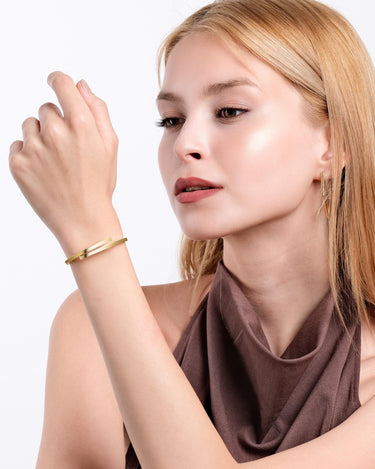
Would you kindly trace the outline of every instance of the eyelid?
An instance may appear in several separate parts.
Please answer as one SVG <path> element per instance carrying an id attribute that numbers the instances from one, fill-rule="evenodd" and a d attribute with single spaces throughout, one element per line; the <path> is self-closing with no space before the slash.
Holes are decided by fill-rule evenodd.
<path id="1" fill-rule="evenodd" d="M 236 105 L 238 106 L 223 106 L 216 109 L 215 115 L 224 120 L 232 120 L 237 118 L 241 116 L 241 115 L 250 111 L 248 108 L 243 107 Z M 227 111 L 225 110 L 240 111 L 240 113 L 238 116 L 228 117 L 227 118 L 221 117 L 219 116 L 222 111 Z"/>
<path id="2" fill-rule="evenodd" d="M 159 120 L 155 123 L 157 127 L 163 127 L 161 128 L 171 129 L 176 127 L 183 122 L 180 121 L 183 121 L 183 118 L 180 118 L 172 116 L 170 117 L 166 117 Z M 181 122 L 168 126 L 167 123 L 167 121 L 176 121 L 176 120 Z"/>
<path id="3" fill-rule="evenodd" d="M 250 111 L 248 108 L 243 107 L 236 105 L 238 106 L 224 106 L 218 107 L 215 111 L 215 116 L 223 120 L 233 120 Z M 156 122 L 156 125 L 163 128 L 170 129 L 174 128 L 183 123 L 184 119 L 179 117 L 172 116 L 166 117 L 161 119 Z M 238 111 L 241 113 L 239 115 L 225 118 L 220 116 L 221 111 L 227 111 L 225 110 Z M 173 124 L 168 126 L 167 123 L 169 121 L 178 121 Z"/>

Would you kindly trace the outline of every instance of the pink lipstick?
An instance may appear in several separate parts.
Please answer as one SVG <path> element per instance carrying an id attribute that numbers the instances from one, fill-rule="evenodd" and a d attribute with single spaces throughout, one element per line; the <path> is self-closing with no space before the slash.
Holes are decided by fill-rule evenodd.
<path id="1" fill-rule="evenodd" d="M 193 177 L 189 178 L 180 178 L 176 181 L 175 188 L 175 195 L 178 201 L 183 204 L 196 202 L 203 199 L 211 196 L 218 192 L 223 187 L 209 181 Z"/>

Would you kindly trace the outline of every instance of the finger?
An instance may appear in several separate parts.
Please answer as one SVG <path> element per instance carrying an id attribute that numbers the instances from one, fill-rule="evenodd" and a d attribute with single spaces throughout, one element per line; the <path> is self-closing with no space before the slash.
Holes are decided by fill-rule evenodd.
<path id="1" fill-rule="evenodd" d="M 34 117 L 30 117 L 24 121 L 22 125 L 23 139 L 26 144 L 26 141 L 32 137 L 35 137 L 39 135 L 40 131 L 40 125 L 39 121 L 35 118 Z"/>
<path id="2" fill-rule="evenodd" d="M 61 72 L 53 72 L 48 77 L 47 81 L 54 91 L 61 106 L 65 118 L 71 121 L 76 117 L 80 119 L 87 119 L 92 118 L 90 110 L 77 89 L 71 77 Z"/>
<path id="3" fill-rule="evenodd" d="M 9 153 L 9 167 L 12 175 L 16 178 L 19 171 L 22 165 L 22 162 L 21 153 L 23 149 L 23 141 L 18 140 L 13 142 L 10 146 Z"/>
<path id="4" fill-rule="evenodd" d="M 80 80 L 77 84 L 77 88 L 90 110 L 93 116 L 98 130 L 102 137 L 106 140 L 112 141 L 117 139 L 116 135 L 112 126 L 106 103 L 95 95 L 92 92 L 85 80 Z"/>
<path id="5" fill-rule="evenodd" d="M 23 141 L 18 140 L 11 143 L 9 150 L 9 157 L 11 157 L 15 154 L 22 151 L 23 147 Z"/>
<path id="6" fill-rule="evenodd" d="M 64 124 L 63 121 L 63 116 L 59 108 L 55 104 L 51 103 L 44 103 L 39 109 L 39 113 L 38 113 L 40 124 L 40 129 L 42 134 L 50 134 L 60 133 L 59 130 Z"/>
<path id="7" fill-rule="evenodd" d="M 38 119 L 31 117 L 24 121 L 22 125 L 23 137 L 23 153 L 29 156 L 38 154 L 41 147 L 40 130 L 40 124 Z"/>
<path id="8" fill-rule="evenodd" d="M 55 104 L 51 103 L 44 103 L 39 109 L 39 119 L 41 123 L 43 119 L 47 119 L 49 117 L 51 118 L 56 117 L 60 119 L 64 117 L 63 116 L 60 110 Z"/>

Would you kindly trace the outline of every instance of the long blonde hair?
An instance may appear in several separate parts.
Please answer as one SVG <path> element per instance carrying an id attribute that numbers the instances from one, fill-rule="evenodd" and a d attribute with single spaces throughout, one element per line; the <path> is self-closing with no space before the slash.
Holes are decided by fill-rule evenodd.
<path id="1" fill-rule="evenodd" d="M 329 226 L 329 254 L 330 282 L 337 309 L 344 322 L 354 319 L 369 320 L 374 311 L 375 299 L 375 132 L 375 74 L 372 62 L 364 45 L 354 29 L 346 19 L 331 8 L 313 0 L 218 0 L 200 9 L 189 17 L 167 37 L 161 46 L 159 56 L 159 73 L 162 61 L 166 65 L 169 55 L 174 47 L 181 39 L 195 31 L 208 32 L 218 35 L 235 49 L 240 46 L 267 63 L 290 81 L 300 92 L 305 99 L 309 117 L 317 123 L 329 122 L 331 136 L 331 144 L 334 154 L 328 198 L 330 207 Z M 181 270 L 183 278 L 195 278 L 215 272 L 217 264 L 222 257 L 223 243 L 221 239 L 202 241 L 196 241 L 184 238 L 181 251 Z"/>

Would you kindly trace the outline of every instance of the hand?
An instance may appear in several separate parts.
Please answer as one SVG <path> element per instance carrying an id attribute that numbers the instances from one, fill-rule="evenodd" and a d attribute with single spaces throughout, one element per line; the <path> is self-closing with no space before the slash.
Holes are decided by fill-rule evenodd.
<path id="1" fill-rule="evenodd" d="M 113 211 L 112 197 L 116 182 L 116 167 L 118 140 L 111 124 L 106 105 L 103 101 L 94 95 L 82 79 L 76 86 L 70 77 L 60 72 L 54 72 L 48 78 L 48 82 L 55 92 L 62 109 L 63 115 L 58 107 L 50 103 L 43 104 L 39 110 L 39 120 L 32 117 L 25 120 L 22 125 L 23 141 L 14 141 L 10 148 L 10 169 L 14 178 L 28 201 L 39 216 L 62 244 L 69 233 L 90 229 L 93 225 L 97 226 L 99 217 L 108 217 L 108 213 Z"/>

